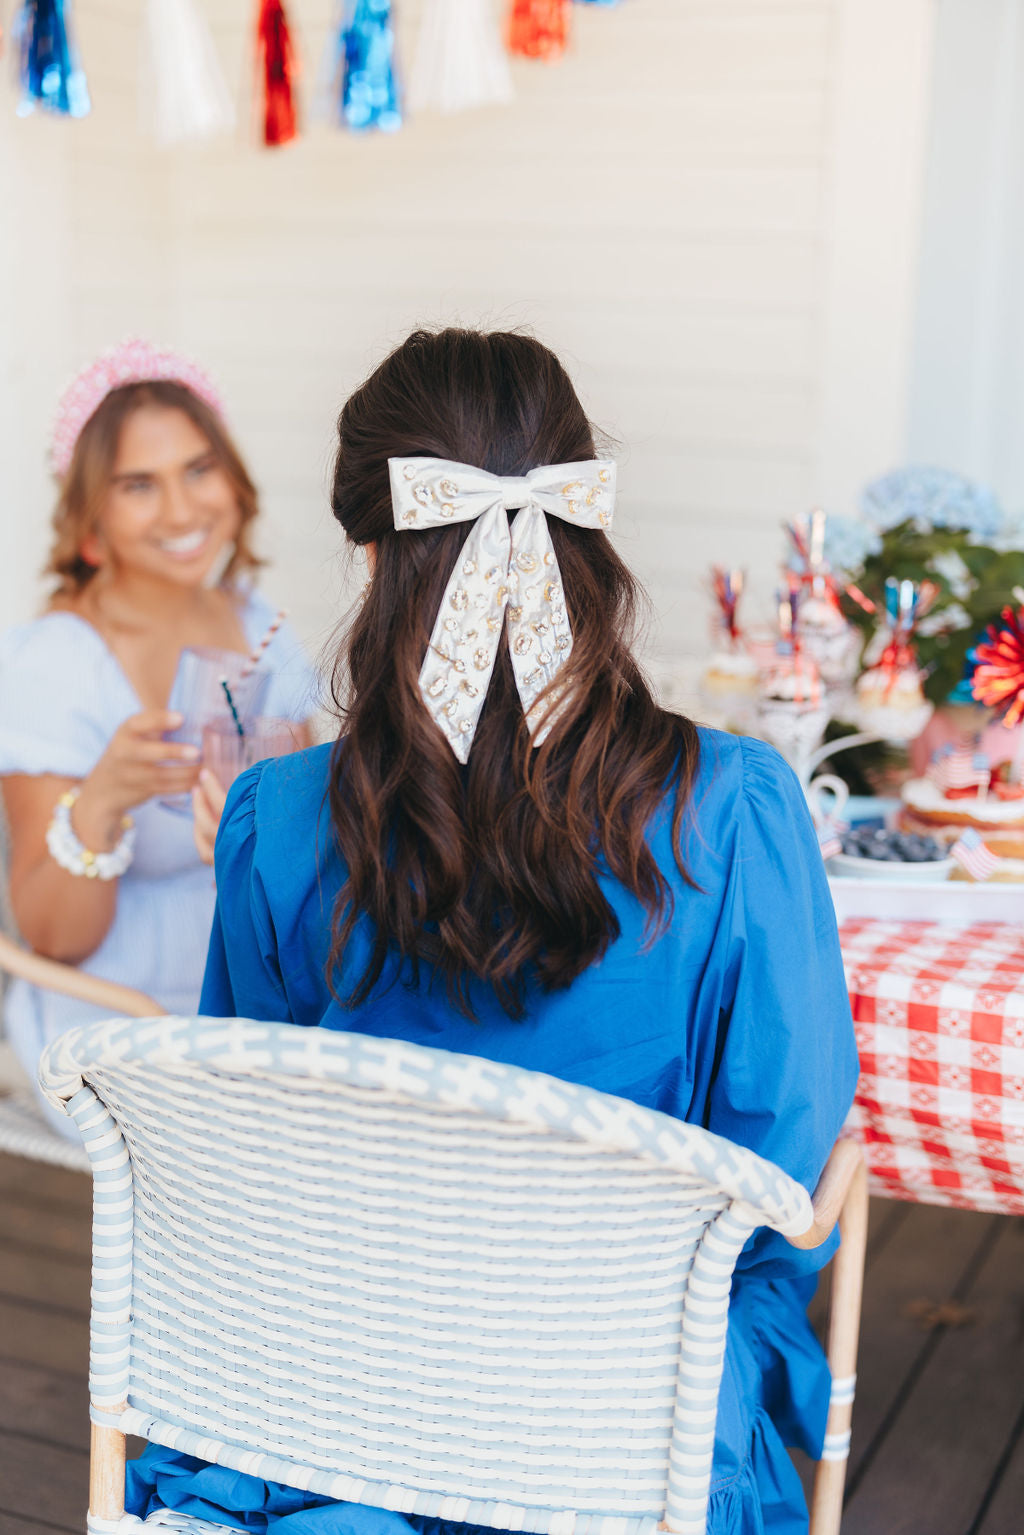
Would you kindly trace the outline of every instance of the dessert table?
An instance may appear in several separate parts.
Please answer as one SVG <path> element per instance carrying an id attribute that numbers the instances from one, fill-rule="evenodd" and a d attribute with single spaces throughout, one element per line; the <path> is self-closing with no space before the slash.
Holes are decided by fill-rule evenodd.
<path id="1" fill-rule="evenodd" d="M 857 916 L 841 922 L 840 935 L 861 1061 L 861 1075 L 849 1123 L 865 1144 L 872 1192 L 888 1197 L 999 1213 L 1024 1214 L 1024 923 L 987 921 L 968 924 Z"/>

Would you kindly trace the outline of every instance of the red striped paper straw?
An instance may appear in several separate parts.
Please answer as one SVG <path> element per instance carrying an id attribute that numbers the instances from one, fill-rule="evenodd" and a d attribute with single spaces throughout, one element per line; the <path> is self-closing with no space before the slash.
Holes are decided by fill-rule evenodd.
<path id="1" fill-rule="evenodd" d="M 282 608 L 278 611 L 263 637 L 250 655 L 239 677 L 239 682 L 247 679 L 259 664 L 268 648 L 287 616 L 287 610 Z"/>

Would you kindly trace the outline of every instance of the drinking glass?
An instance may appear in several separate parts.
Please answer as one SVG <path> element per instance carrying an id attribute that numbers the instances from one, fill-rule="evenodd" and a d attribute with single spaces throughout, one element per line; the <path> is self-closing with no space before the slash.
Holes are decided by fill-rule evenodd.
<path id="1" fill-rule="evenodd" d="M 223 788 L 227 790 L 242 771 L 263 760 L 291 753 L 299 748 L 298 728 L 294 722 L 284 718 L 258 717 L 249 721 L 242 736 L 232 720 L 216 719 L 207 722 L 202 733 L 202 765 L 214 773 Z"/>
<path id="2" fill-rule="evenodd" d="M 204 727 L 215 722 L 225 723 L 237 732 L 221 680 L 227 681 L 237 713 L 245 730 L 258 714 L 269 686 L 270 672 L 264 668 L 252 668 L 247 654 L 211 647 L 187 647 L 182 649 L 168 704 L 169 708 L 183 715 L 183 725 L 166 735 L 169 740 L 202 748 Z M 191 797 L 187 794 L 163 798 L 163 806 L 184 814 L 191 813 Z"/>
<path id="3" fill-rule="evenodd" d="M 207 647 L 182 649 L 168 705 L 183 716 L 183 725 L 168 735 L 169 740 L 200 746 L 204 726 L 213 719 L 232 719 L 222 682 L 226 680 L 242 724 L 259 713 L 270 681 L 270 672 L 259 667 L 251 668 L 249 658 L 242 653 Z"/>

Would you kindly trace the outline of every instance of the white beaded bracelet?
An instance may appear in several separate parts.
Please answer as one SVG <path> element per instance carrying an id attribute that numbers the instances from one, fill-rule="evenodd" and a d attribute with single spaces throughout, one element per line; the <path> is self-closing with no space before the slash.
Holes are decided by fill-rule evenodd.
<path id="1" fill-rule="evenodd" d="M 57 864 L 71 874 L 108 881 L 120 877 L 128 870 L 134 855 L 136 830 L 131 816 L 124 816 L 122 823 L 123 831 L 120 839 L 113 849 L 103 852 L 94 852 L 85 847 L 75 832 L 71 822 L 71 811 L 81 791 L 77 788 L 65 792 L 59 799 L 46 832 L 46 845 L 51 856 Z"/>

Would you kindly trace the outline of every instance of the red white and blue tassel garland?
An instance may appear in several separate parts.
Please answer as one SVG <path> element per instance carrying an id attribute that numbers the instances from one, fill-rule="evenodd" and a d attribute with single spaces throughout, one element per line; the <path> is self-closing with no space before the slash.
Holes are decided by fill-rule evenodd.
<path id="1" fill-rule="evenodd" d="M 402 109 L 395 68 L 395 46 L 391 0 L 347 0 L 345 15 L 328 72 L 328 96 L 331 108 L 350 129 L 359 132 L 375 129 L 391 133 L 402 126 Z"/>
<path id="2" fill-rule="evenodd" d="M 234 129 L 235 109 L 208 26 L 192 0 L 147 0 L 144 27 L 145 60 L 142 77 L 143 109 L 158 145 L 165 148 L 187 140 L 208 138 Z"/>
<path id="3" fill-rule="evenodd" d="M 409 100 L 412 110 L 433 109 L 448 113 L 511 100 L 513 94 L 510 70 L 502 43 L 492 0 L 427 0 L 410 81 Z"/>
<path id="4" fill-rule="evenodd" d="M 257 66 L 262 104 L 261 119 L 261 141 L 268 147 L 286 145 L 298 136 L 298 128 L 295 84 L 298 72 L 298 64 L 287 17 L 282 0 L 261 0 L 257 26 Z"/>
<path id="5" fill-rule="evenodd" d="M 19 75 L 22 93 L 17 109 L 18 116 L 26 116 L 38 108 L 56 114 L 79 118 L 91 111 L 88 89 L 73 37 L 66 0 L 25 0 L 13 26 L 13 39 L 19 55 Z"/>
<path id="6" fill-rule="evenodd" d="M 569 27 L 569 0 L 512 0 L 507 25 L 507 50 L 514 55 L 551 61 L 561 56 L 567 44 Z"/>

